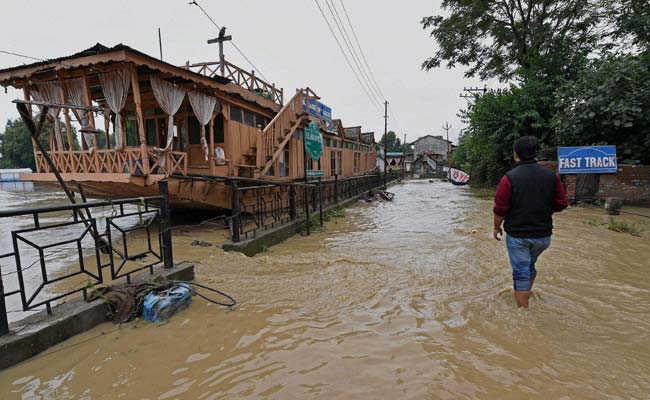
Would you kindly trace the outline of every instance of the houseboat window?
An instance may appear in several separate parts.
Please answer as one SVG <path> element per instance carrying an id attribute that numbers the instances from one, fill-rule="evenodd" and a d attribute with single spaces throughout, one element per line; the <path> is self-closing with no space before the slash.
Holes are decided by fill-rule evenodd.
<path id="1" fill-rule="evenodd" d="M 336 173 L 336 151 L 331 151 L 330 154 L 330 167 L 331 175 L 335 175 Z"/>
<path id="2" fill-rule="evenodd" d="M 289 176 L 289 150 L 288 146 L 285 146 L 285 147 L 281 153 L 280 152 L 278 163 L 279 171 L 279 176 L 285 177 Z"/>
<path id="3" fill-rule="evenodd" d="M 356 152 L 354 154 L 354 173 L 359 173 L 360 171 L 360 153 Z"/>
<path id="4" fill-rule="evenodd" d="M 255 114 L 255 125 L 256 127 L 260 127 L 261 125 L 261 129 L 264 129 L 268 123 L 266 118 L 258 114 Z"/>
<path id="5" fill-rule="evenodd" d="M 222 114 L 218 114 L 214 119 L 214 135 L 215 133 L 214 142 L 217 143 L 223 143 L 225 142 L 224 137 L 224 119 Z"/>
<path id="6" fill-rule="evenodd" d="M 238 123 L 243 123 L 243 120 L 242 109 L 236 106 L 232 105 L 230 107 L 230 119 L 233 121 L 240 122 Z"/>
<path id="7" fill-rule="evenodd" d="M 198 121 L 195 116 L 191 116 L 188 118 L 189 144 L 201 144 L 200 137 L 200 125 Z M 210 127 L 206 127 L 206 135 L 208 135 L 207 131 Z"/>
<path id="8" fill-rule="evenodd" d="M 179 120 L 178 119 L 177 126 L 179 127 L 180 135 L 180 147 L 181 151 L 187 151 L 186 147 L 187 129 L 186 119 L 184 118 Z"/>
<path id="9" fill-rule="evenodd" d="M 146 119 L 145 122 L 145 127 L 147 142 L 148 145 L 153 146 L 157 146 L 156 123 L 155 119 Z"/>
<path id="10" fill-rule="evenodd" d="M 255 125 L 255 115 L 252 111 L 246 110 L 244 110 L 244 124 L 249 126 L 254 127 Z"/>
<path id="11" fill-rule="evenodd" d="M 341 151 L 337 151 L 337 165 L 336 174 L 338 175 L 342 175 L 342 156 L 343 152 Z"/>

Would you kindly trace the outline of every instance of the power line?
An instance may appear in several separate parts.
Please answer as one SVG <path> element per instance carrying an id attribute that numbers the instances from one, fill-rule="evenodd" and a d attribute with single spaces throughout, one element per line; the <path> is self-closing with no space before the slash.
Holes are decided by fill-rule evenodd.
<path id="1" fill-rule="evenodd" d="M 370 95 L 365 87 L 362 83 L 356 71 L 353 67 L 349 59 L 337 37 L 323 10 L 318 2 L 318 0 L 314 0 L 320 12 L 322 17 L 326 23 L 339 48 L 343 55 L 348 65 L 352 71 L 356 78 L 359 84 L 370 101 L 377 110 L 377 111 L 381 112 L 381 109 L 377 105 Z"/>
<path id="2" fill-rule="evenodd" d="M 343 1 L 344 0 L 340 0 L 341 5 L 349 25 L 350 25 L 353 36 L 358 47 L 371 78 L 374 83 L 376 88 L 383 99 L 385 99 L 384 95 L 376 80 L 372 70 L 370 67 L 364 52 L 361 46 L 357 36 L 355 30 Z"/>
<path id="3" fill-rule="evenodd" d="M 375 94 L 376 89 L 374 89 L 367 74 L 361 64 L 359 56 L 357 55 L 349 35 L 348 34 L 343 22 L 333 1 L 325 0 L 327 6 L 332 16 L 346 47 L 363 79 L 375 101 L 381 104 L 381 100 Z"/>
<path id="4" fill-rule="evenodd" d="M 248 63 L 264 80 L 269 81 L 261 71 L 258 67 L 256 67 L 253 63 L 235 43 L 232 39 L 230 42 L 237 51 Z M 192 5 L 196 5 L 218 30 L 222 29 L 210 16 L 196 0 L 194 0 L 187 4 Z"/>
<path id="5" fill-rule="evenodd" d="M 47 61 L 47 60 L 30 56 L 25 55 L 17 53 L 6 51 L 4 50 L 0 50 L 0 53 L 2 53 L 6 54 L 20 57 L 34 60 L 39 61 Z"/>

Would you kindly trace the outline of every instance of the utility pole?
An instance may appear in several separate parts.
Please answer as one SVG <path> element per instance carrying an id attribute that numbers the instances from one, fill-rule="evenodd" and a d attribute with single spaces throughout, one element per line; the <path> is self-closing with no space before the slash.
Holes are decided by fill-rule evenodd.
<path id="1" fill-rule="evenodd" d="M 162 62 L 163 58 L 162 44 L 161 35 L 161 30 L 162 29 L 158 28 L 158 35 L 159 43 L 160 59 Z"/>
<path id="2" fill-rule="evenodd" d="M 207 41 L 208 44 L 219 43 L 219 65 L 221 76 L 225 76 L 225 59 L 223 49 L 223 43 L 227 41 L 232 41 L 232 35 L 225 35 L 226 27 L 221 27 L 218 38 L 211 39 Z"/>
<path id="3" fill-rule="evenodd" d="M 387 188 L 387 125 L 388 115 L 387 113 L 388 101 L 385 101 L 385 113 L 384 117 L 385 121 L 384 144 L 384 190 L 388 189 Z"/>
<path id="4" fill-rule="evenodd" d="M 446 131 L 447 145 L 447 153 L 448 169 L 448 173 L 449 173 L 451 166 L 450 152 L 451 144 L 449 140 L 449 130 L 453 127 L 447 121 L 444 126 L 442 128 Z"/>
<path id="5" fill-rule="evenodd" d="M 403 148 L 403 152 L 402 171 L 402 181 L 406 175 L 406 148 L 407 150 L 406 143 L 406 134 L 404 134 Z"/>
<path id="6" fill-rule="evenodd" d="M 482 93 L 483 95 L 487 93 L 487 88 L 486 84 L 483 88 L 475 87 L 463 88 L 463 94 L 462 92 L 458 97 L 465 98 L 471 105 Z"/>

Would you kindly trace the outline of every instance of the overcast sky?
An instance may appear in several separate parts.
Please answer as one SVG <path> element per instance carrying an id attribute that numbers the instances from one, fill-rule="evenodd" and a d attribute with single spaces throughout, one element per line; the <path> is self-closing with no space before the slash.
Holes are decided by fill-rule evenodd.
<path id="1" fill-rule="evenodd" d="M 217 36 L 218 31 L 196 6 L 187 5 L 189 0 L 113 0 L 109 1 L 79 0 L 53 1 L 17 0 L 2 0 L 1 49 L 40 58 L 53 58 L 71 54 L 100 42 L 107 46 L 123 43 L 153 56 L 159 56 L 157 28 L 162 28 L 164 61 L 179 65 L 188 60 L 194 62 L 218 60 L 217 45 L 207 45 L 205 40 Z M 270 81 L 285 89 L 285 96 L 289 96 L 299 87 L 311 87 L 332 110 L 333 118 L 341 118 L 346 126 L 362 125 L 365 131 L 375 131 L 378 141 L 383 131 L 383 113 L 367 98 L 348 66 L 313 0 L 230 0 L 197 0 L 218 24 L 227 27 L 235 42 Z M 463 87 L 482 84 L 477 80 L 464 79 L 462 68 L 425 71 L 420 70 L 421 62 L 435 50 L 435 44 L 418 22 L 422 17 L 439 13 L 439 1 L 410 0 L 404 1 L 343 0 L 365 54 L 381 90 L 390 104 L 389 130 L 395 130 L 410 141 L 427 134 L 443 134 L 442 126 L 446 120 L 452 124 L 450 136 L 455 142 L 461 125 L 456 113 L 467 103 L 459 95 Z M 16 117 L 17 113 L 11 100 L 22 97 L 22 93 L 10 90 L 0 94 L 0 122 Z M 230 44 L 224 49 L 228 60 L 248 70 L 252 69 Z M 32 61 L 0 53 L 0 67 L 4 68 Z M 338 33 L 325 0 L 318 0 L 334 30 Z M 340 0 L 330 0 L 337 7 L 343 22 L 347 24 Z"/>

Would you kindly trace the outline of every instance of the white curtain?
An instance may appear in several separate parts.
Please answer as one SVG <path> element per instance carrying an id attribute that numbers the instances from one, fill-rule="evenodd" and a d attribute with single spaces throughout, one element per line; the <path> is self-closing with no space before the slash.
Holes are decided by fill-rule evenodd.
<path id="1" fill-rule="evenodd" d="M 111 110 L 116 115 L 115 124 L 116 149 L 122 149 L 124 147 L 122 131 L 122 119 L 120 113 L 126 102 L 130 86 L 130 71 L 127 66 L 122 69 L 107 73 L 99 74 L 99 79 L 107 104 Z"/>
<path id="2" fill-rule="evenodd" d="M 75 78 L 64 82 L 64 87 L 67 99 L 70 104 L 78 106 L 88 106 L 85 102 L 86 82 L 84 78 Z M 81 125 L 82 130 L 90 129 L 89 111 L 78 109 L 71 109 Z M 94 142 L 93 140 L 94 134 L 87 132 L 83 132 L 82 137 L 87 146 L 90 151 L 94 151 Z"/>
<path id="3" fill-rule="evenodd" d="M 154 95 L 158 103 L 162 109 L 169 117 L 167 127 L 168 128 L 166 144 L 164 150 L 170 149 L 173 141 L 174 125 L 174 117 L 181 105 L 185 95 L 185 90 L 169 82 L 165 81 L 154 75 L 150 80 Z"/>
<path id="4" fill-rule="evenodd" d="M 36 88 L 31 90 L 31 95 L 36 101 L 60 104 L 63 102 L 63 92 L 61 86 L 58 82 L 49 82 L 43 83 L 36 84 Z M 59 119 L 60 107 L 48 107 L 48 114 L 53 120 L 55 136 L 55 150 L 64 150 L 61 128 Z M 43 110 L 43 106 L 38 106 L 41 111 Z"/>
<path id="5" fill-rule="evenodd" d="M 189 91 L 188 96 L 193 110 L 200 124 L 201 142 L 203 146 L 205 159 L 207 162 L 209 153 L 208 144 L 205 135 L 205 127 L 209 122 L 215 110 L 217 103 L 217 98 L 195 91 Z"/>

